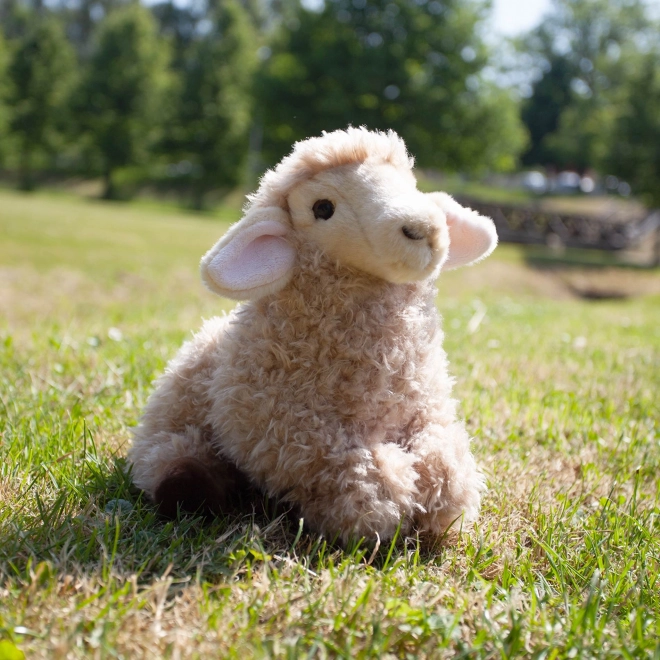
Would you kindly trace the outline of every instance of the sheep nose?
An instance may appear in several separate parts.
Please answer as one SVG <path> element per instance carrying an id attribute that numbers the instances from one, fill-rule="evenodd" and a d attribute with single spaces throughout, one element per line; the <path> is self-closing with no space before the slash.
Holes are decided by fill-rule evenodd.
<path id="1" fill-rule="evenodd" d="M 402 232 L 404 236 L 411 240 L 417 241 L 422 240 L 426 237 L 426 233 L 422 232 L 420 228 L 414 227 L 410 227 L 405 224 L 402 228 Z"/>

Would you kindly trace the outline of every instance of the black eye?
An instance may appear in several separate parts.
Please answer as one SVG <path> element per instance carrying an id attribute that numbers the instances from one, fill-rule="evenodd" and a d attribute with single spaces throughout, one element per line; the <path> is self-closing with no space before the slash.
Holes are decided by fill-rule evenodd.
<path id="1" fill-rule="evenodd" d="M 402 233 L 408 238 L 416 241 L 421 240 L 425 238 L 424 234 L 423 234 L 417 230 L 412 230 L 406 226 L 402 226 Z"/>
<path id="2" fill-rule="evenodd" d="M 322 199 L 315 202 L 312 208 L 315 218 L 318 219 L 328 220 L 334 214 L 335 208 L 334 204 L 330 200 Z"/>

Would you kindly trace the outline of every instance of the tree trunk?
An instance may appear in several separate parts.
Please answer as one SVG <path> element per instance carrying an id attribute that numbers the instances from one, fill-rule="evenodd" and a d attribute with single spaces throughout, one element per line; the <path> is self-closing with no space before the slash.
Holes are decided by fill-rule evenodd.
<path id="1" fill-rule="evenodd" d="M 34 188 L 34 183 L 32 169 L 32 151 L 29 145 L 24 145 L 21 155 L 19 181 L 19 186 L 21 190 L 28 191 L 32 191 Z"/>
<path id="2" fill-rule="evenodd" d="M 105 172 L 104 177 L 105 190 L 102 196 L 103 199 L 112 200 L 117 199 L 117 191 L 113 180 L 112 173 L 113 173 L 111 168 L 107 168 Z"/>
<path id="3" fill-rule="evenodd" d="M 205 200 L 206 192 L 205 187 L 202 183 L 197 184 L 199 185 L 193 184 L 193 193 L 192 206 L 193 210 L 200 211 L 204 210 L 205 206 Z"/>

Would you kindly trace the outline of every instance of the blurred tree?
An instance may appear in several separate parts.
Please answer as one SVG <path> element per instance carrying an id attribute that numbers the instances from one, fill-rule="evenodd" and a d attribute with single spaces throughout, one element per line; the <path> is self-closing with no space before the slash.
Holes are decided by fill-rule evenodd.
<path id="1" fill-rule="evenodd" d="M 572 97 L 571 84 L 575 74 L 572 62 L 564 55 L 559 55 L 549 52 L 548 57 L 547 70 L 541 78 L 534 83 L 531 97 L 522 104 L 522 119 L 528 129 L 530 137 L 530 143 L 528 149 L 522 157 L 522 162 L 527 165 L 545 164 L 555 161 L 555 154 L 547 145 L 546 136 L 553 134 L 558 129 L 560 119 L 563 112 L 570 103 Z"/>
<path id="2" fill-rule="evenodd" d="M 171 0 L 154 4 L 150 8 L 159 24 L 160 34 L 166 37 L 172 44 L 172 66 L 176 71 L 181 71 L 188 50 L 192 44 L 200 35 L 199 33 L 204 31 L 206 16 L 206 10 L 201 8 L 195 3 L 189 3 L 185 5 L 176 4 Z"/>
<path id="3" fill-rule="evenodd" d="M 251 23 L 252 27 L 258 31 L 266 30 L 267 25 L 271 22 L 274 13 L 274 9 L 272 0 L 236 0 L 238 5 L 244 10 Z M 206 0 L 206 12 L 209 17 L 220 14 L 223 10 L 224 0 Z"/>
<path id="4" fill-rule="evenodd" d="M 165 0 L 149 6 L 158 21 L 161 33 L 173 40 L 174 51 L 173 66 L 177 71 L 182 69 L 184 65 L 184 60 L 189 59 L 187 53 L 192 44 L 217 29 L 215 23 L 224 10 L 224 0 L 199 0 L 183 3 L 172 0 Z M 239 8 L 244 10 L 254 29 L 259 33 L 264 33 L 273 17 L 269 7 L 269 0 L 233 0 L 238 4 Z"/>
<path id="5" fill-rule="evenodd" d="M 10 128 L 17 139 L 20 156 L 20 184 L 23 189 L 30 189 L 34 186 L 33 173 L 34 155 L 45 150 L 54 150 L 61 146 L 66 125 L 66 119 L 75 69 L 74 54 L 59 23 L 53 18 L 35 19 L 32 28 L 17 45 L 8 69 L 9 92 L 8 96 L 11 109 Z"/>
<path id="6" fill-rule="evenodd" d="M 35 15 L 46 14 L 56 17 L 65 29 L 66 35 L 78 54 L 84 59 L 89 55 L 92 35 L 97 24 L 110 12 L 117 8 L 137 0 L 4 0 L 0 0 L 0 20 L 4 20 L 4 13 L 8 19 L 5 28 L 13 37 L 16 33 L 23 34 L 25 24 L 33 21 Z M 6 9 L 1 9 L 4 1 Z"/>
<path id="7" fill-rule="evenodd" d="M 383 129 L 393 128 L 402 135 L 421 166 L 468 170 L 505 169 L 513 165 L 526 140 L 515 102 L 507 93 L 486 82 L 481 74 L 487 62 L 487 50 L 477 28 L 487 9 L 483 3 L 454 0 L 435 0 L 428 2 L 409 0 L 328 0 L 320 11 L 305 10 L 292 1 L 285 6 L 283 28 L 269 50 L 262 53 L 267 60 L 259 76 L 257 88 L 258 123 L 263 124 L 265 159 L 272 164 L 288 151 L 292 141 L 351 124 Z"/>
<path id="8" fill-rule="evenodd" d="M 650 206 L 660 207 L 660 52 L 651 52 L 644 57 L 640 64 L 639 69 L 629 80 L 629 95 L 624 107 L 617 119 L 611 138 L 611 146 L 605 161 L 608 171 L 626 179 L 637 193 L 641 194 Z"/>
<path id="9" fill-rule="evenodd" d="M 17 6 L 17 0 L 6 0 L 0 4 L 0 23 L 5 30 L 7 24 L 12 18 L 16 10 Z"/>
<path id="10" fill-rule="evenodd" d="M 34 18 L 34 13 L 32 9 L 19 0 L 5 0 L 0 2 L 0 27 L 5 38 L 9 40 L 17 39 L 25 36 L 26 29 L 30 18 Z"/>
<path id="11" fill-rule="evenodd" d="M 69 0 L 49 0 L 49 7 L 57 12 L 67 20 L 67 34 L 80 55 L 85 59 L 89 57 L 93 44 L 93 36 L 97 26 L 107 15 L 116 9 L 128 4 L 134 0 L 77 0 L 73 3 Z"/>
<path id="12" fill-rule="evenodd" d="M 113 177 L 118 168 L 145 162 L 154 143 L 159 136 L 165 114 L 164 99 L 170 80 L 168 71 L 169 45 L 165 39 L 159 38 L 155 21 L 151 13 L 136 3 L 112 11 L 98 26 L 98 37 L 76 100 L 77 113 L 93 147 L 101 158 L 105 184 L 104 198 L 115 198 L 118 192 Z"/>
<path id="13" fill-rule="evenodd" d="M 167 142 L 169 149 L 190 164 L 189 177 L 193 183 L 195 208 L 203 208 L 206 193 L 212 188 L 232 188 L 242 179 L 248 147 L 248 138 L 251 119 L 253 77 L 256 65 L 257 40 L 249 15 L 236 0 L 225 0 L 218 4 L 209 17 L 211 24 L 206 34 L 193 43 L 184 62 L 182 86 L 175 125 L 168 132 Z"/>
<path id="14" fill-rule="evenodd" d="M 7 70 L 9 62 L 9 51 L 5 39 L 0 31 L 0 164 L 3 163 L 7 149 L 7 137 L 9 125 L 9 109 L 8 105 L 9 95 L 9 82 L 7 76 Z"/>
<path id="15" fill-rule="evenodd" d="M 554 0 L 553 12 L 523 42 L 524 50 L 535 54 L 543 71 L 541 78 L 535 83 L 531 97 L 524 106 L 523 118 L 531 134 L 530 148 L 523 158 L 524 162 L 582 169 L 597 166 L 607 154 L 610 134 L 616 118 L 617 107 L 625 101 L 626 83 L 634 67 L 635 54 L 644 43 L 657 39 L 657 33 L 647 14 L 643 0 Z"/>

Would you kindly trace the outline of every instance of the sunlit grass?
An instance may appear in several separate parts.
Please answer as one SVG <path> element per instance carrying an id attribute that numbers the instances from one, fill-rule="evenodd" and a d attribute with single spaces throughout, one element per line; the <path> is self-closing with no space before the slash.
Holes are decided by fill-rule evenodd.
<path id="1" fill-rule="evenodd" d="M 448 544 L 410 537 L 378 550 L 359 546 L 344 550 L 302 531 L 295 522 L 262 512 L 205 524 L 193 517 L 164 523 L 132 487 L 123 462 L 131 431 L 149 394 L 152 380 L 199 322 L 229 305 L 203 291 L 197 275 L 198 258 L 228 226 L 222 221 L 182 213 L 40 195 L 33 198 L 0 191 L 0 613 L 0 659 L 5 649 L 21 649 L 29 657 L 317 657 L 650 658 L 660 655 L 660 485 L 660 296 L 594 303 L 573 299 L 558 274 L 531 271 L 516 249 L 505 247 L 485 264 L 441 277 L 438 304 L 443 313 L 448 351 L 463 415 L 475 439 L 474 451 L 488 476 L 489 490 L 478 525 Z M 626 273 L 628 285 L 658 277 L 657 273 Z"/>

